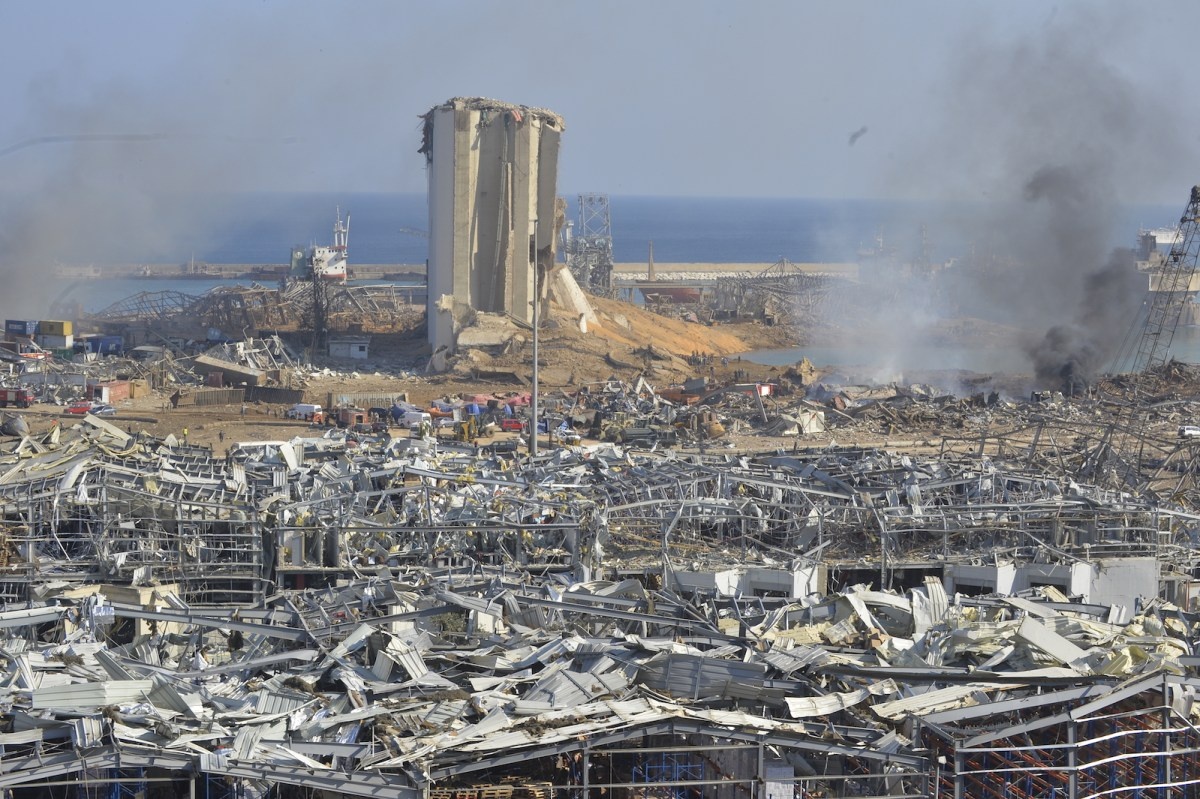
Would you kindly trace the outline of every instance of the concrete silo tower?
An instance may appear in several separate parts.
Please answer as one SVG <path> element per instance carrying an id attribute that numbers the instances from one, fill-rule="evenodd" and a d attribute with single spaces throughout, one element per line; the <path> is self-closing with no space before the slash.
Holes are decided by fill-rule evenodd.
<path id="1" fill-rule="evenodd" d="M 426 113 L 421 151 L 427 158 L 429 215 L 428 338 L 435 352 L 454 352 L 458 328 L 472 311 L 504 314 L 529 325 L 533 320 L 533 300 L 540 270 L 543 279 L 555 264 L 557 163 L 563 120 L 550 111 L 481 98 L 454 98 Z"/>

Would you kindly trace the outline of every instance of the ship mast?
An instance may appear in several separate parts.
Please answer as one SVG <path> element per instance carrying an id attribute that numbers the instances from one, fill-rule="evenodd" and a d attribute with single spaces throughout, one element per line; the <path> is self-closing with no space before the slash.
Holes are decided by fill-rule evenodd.
<path id="1" fill-rule="evenodd" d="M 333 245 L 332 249 L 341 256 L 345 256 L 347 249 L 350 218 L 348 213 L 344 225 L 340 215 L 340 206 L 337 209 L 337 217 L 333 232 Z"/>

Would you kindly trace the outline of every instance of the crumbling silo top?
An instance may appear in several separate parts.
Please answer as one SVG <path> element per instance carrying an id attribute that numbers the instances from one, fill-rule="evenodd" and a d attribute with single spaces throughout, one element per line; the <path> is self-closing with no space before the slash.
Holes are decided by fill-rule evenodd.
<path id="1" fill-rule="evenodd" d="M 476 97 L 456 97 L 432 108 L 422 116 L 424 121 L 422 145 L 418 152 L 425 155 L 428 159 L 431 155 L 432 129 L 433 119 L 437 111 L 462 109 L 480 112 L 486 125 L 492 118 L 507 114 L 518 124 L 536 118 L 544 124 L 561 131 L 565 128 L 562 117 L 547 109 L 506 102 L 488 98 Z"/>

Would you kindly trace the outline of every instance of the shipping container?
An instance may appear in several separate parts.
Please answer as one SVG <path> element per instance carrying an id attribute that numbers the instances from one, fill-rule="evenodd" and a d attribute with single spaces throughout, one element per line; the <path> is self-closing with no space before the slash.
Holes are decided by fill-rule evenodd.
<path id="1" fill-rule="evenodd" d="M 124 347 L 123 337 L 119 335 L 108 335 L 99 337 L 98 349 L 96 350 L 99 354 L 108 355 L 119 354 L 123 351 Z"/>
<path id="2" fill-rule="evenodd" d="M 53 349 L 51 350 L 64 349 L 69 350 L 73 349 L 74 341 L 72 335 L 61 335 L 47 334 L 43 332 L 36 337 L 37 344 L 45 349 Z"/>
<path id="3" fill-rule="evenodd" d="M 38 331 L 38 322 L 26 320 L 5 320 L 5 332 L 10 335 L 32 337 L 36 335 Z"/>
<path id="4" fill-rule="evenodd" d="M 70 320 L 65 321 L 61 320 L 43 320 L 38 323 L 38 332 L 43 335 L 64 336 L 69 336 L 73 335 L 73 324 Z"/>

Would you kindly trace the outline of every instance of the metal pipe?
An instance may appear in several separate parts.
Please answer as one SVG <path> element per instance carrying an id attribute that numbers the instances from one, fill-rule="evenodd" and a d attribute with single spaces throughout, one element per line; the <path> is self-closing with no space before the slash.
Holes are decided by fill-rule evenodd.
<path id="1" fill-rule="evenodd" d="M 534 287 L 533 312 L 533 357 L 530 436 L 529 453 L 531 461 L 537 457 L 539 405 L 538 401 L 539 385 L 539 328 L 540 320 L 539 316 L 540 302 L 541 273 L 537 239 L 538 219 L 535 217 L 533 235 L 534 267 Z"/>

